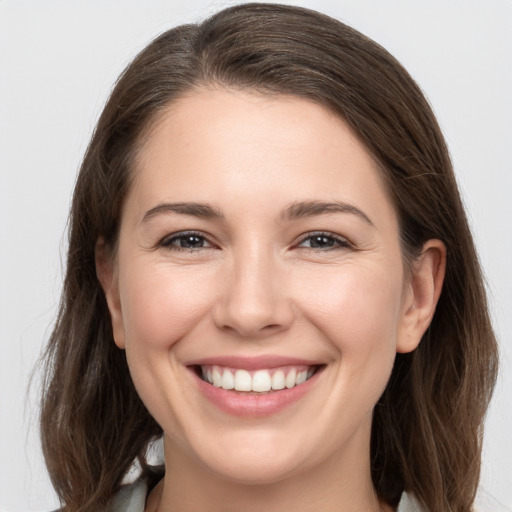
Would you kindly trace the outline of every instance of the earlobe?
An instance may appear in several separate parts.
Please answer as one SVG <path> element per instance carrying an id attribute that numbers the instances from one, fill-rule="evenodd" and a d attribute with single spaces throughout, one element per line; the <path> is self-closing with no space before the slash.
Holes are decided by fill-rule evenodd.
<path id="1" fill-rule="evenodd" d="M 402 323 L 397 342 L 397 352 L 402 353 L 410 352 L 418 346 L 433 317 L 442 289 L 446 266 L 446 248 L 443 242 L 433 238 L 425 243 L 421 254 L 417 260 L 413 263 L 410 277 L 409 288 L 403 307 Z"/>
<path id="2" fill-rule="evenodd" d="M 115 263 L 102 236 L 97 241 L 95 248 L 95 256 L 96 274 L 105 295 L 111 319 L 114 341 L 119 348 L 125 349 L 124 329 L 118 283 L 118 279 L 115 268 Z"/>

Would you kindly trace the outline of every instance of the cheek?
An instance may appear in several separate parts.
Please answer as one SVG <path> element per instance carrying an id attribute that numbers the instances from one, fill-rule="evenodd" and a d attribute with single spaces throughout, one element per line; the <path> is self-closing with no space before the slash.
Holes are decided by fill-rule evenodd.
<path id="1" fill-rule="evenodd" d="M 131 345 L 135 344 L 156 350 L 167 350 L 189 332 L 206 316 L 212 304 L 215 291 L 215 276 L 207 269 L 193 269 L 173 267 L 164 263 L 148 264 L 142 261 L 125 269 L 125 275 L 120 275 L 120 282 L 126 285 L 120 290 L 126 342 L 126 347 L 129 351 Z"/>
<path id="2" fill-rule="evenodd" d="M 193 269 L 176 268 L 161 262 L 153 262 L 141 259 L 132 261 L 124 267 L 120 265 L 120 292 L 124 326 L 126 355 L 132 378 L 139 395 L 151 414 L 160 425 L 166 425 L 168 432 L 174 435 L 185 435 L 179 419 L 175 412 L 185 408 L 182 402 L 187 400 L 187 390 L 182 389 L 182 393 L 175 393 L 175 389 L 181 389 L 180 376 L 180 364 L 176 357 L 176 345 L 198 327 L 208 316 L 211 305 L 215 301 L 216 280 L 211 271 L 197 267 Z"/>
<path id="3" fill-rule="evenodd" d="M 392 349 L 394 354 L 402 301 L 402 268 L 396 265 L 385 272 L 378 265 L 348 265 L 342 268 L 320 269 L 315 275 L 301 276 L 296 281 L 302 283 L 297 293 L 299 306 L 308 320 L 324 333 L 331 343 L 346 357 L 352 352 L 359 353 L 373 351 L 388 351 Z"/>

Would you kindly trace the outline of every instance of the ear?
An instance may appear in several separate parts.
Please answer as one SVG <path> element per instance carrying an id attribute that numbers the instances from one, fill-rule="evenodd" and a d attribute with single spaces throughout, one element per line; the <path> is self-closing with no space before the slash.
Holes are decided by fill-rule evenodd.
<path id="1" fill-rule="evenodd" d="M 105 295 L 111 318 L 114 341 L 119 348 L 124 349 L 125 345 L 124 327 L 122 313 L 119 290 L 117 271 L 114 259 L 103 238 L 102 236 L 96 241 L 95 252 L 95 257 L 96 273 Z"/>
<path id="2" fill-rule="evenodd" d="M 413 263 L 410 277 L 405 289 L 401 323 L 396 350 L 400 353 L 412 352 L 419 344 L 423 335 L 430 324 L 435 312 L 436 306 L 440 296 L 444 279 L 446 266 L 446 248 L 443 242 L 433 238 L 424 244 L 420 257 Z"/>

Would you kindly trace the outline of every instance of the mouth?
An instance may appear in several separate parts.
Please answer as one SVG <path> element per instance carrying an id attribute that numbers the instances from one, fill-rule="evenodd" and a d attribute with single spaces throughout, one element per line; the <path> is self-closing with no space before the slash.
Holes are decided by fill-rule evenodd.
<path id="1" fill-rule="evenodd" d="M 192 368 L 198 377 L 204 382 L 217 388 L 242 394 L 255 395 L 270 394 L 285 390 L 290 390 L 302 385 L 311 379 L 325 365 L 291 365 L 266 369 L 250 370 L 242 368 L 236 368 L 217 365 L 194 365 Z"/>
<path id="2" fill-rule="evenodd" d="M 230 355 L 190 360 L 185 363 L 196 384 L 196 388 L 201 396 L 225 413 L 236 416 L 250 418 L 261 418 L 281 412 L 300 402 L 303 398 L 313 393 L 327 364 L 322 362 L 275 355 L 246 356 Z"/>

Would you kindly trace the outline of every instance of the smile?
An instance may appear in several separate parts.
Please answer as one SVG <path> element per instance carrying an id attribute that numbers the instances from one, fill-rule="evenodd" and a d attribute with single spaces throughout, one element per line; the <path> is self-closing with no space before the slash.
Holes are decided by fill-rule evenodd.
<path id="1" fill-rule="evenodd" d="M 189 370 L 189 375 L 193 376 L 196 388 L 206 400 L 225 413 L 236 416 L 257 418 L 276 414 L 292 406 L 315 389 L 321 376 L 328 365 L 319 361 L 301 359 L 293 357 L 266 355 L 251 357 L 223 355 L 219 356 L 186 361 L 185 365 Z"/>
<path id="2" fill-rule="evenodd" d="M 199 367 L 202 380 L 218 388 L 248 393 L 265 393 L 287 389 L 291 389 L 302 384 L 311 378 L 315 372 L 318 366 L 287 366 L 278 368 L 264 369 L 260 369 L 256 371 L 224 367 L 216 365 L 203 365 Z"/>

